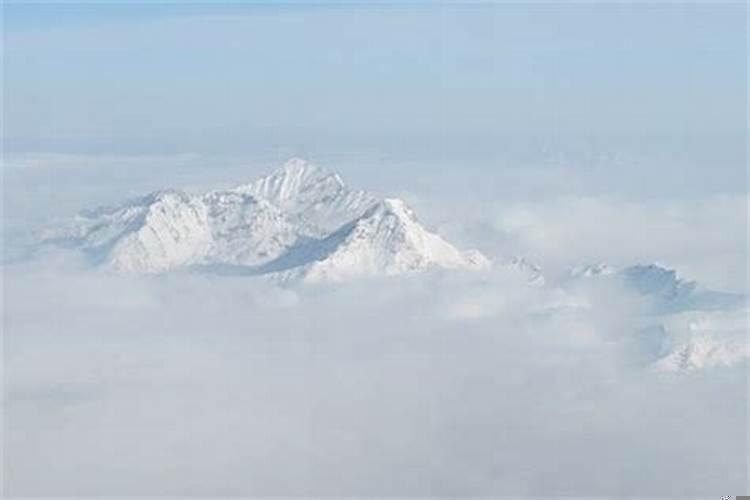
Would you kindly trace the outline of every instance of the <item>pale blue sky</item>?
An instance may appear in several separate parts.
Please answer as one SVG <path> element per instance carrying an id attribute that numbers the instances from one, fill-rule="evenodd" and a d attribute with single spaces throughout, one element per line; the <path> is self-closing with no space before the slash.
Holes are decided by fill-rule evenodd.
<path id="1" fill-rule="evenodd" d="M 5 144 L 7 153 L 62 153 L 76 155 L 191 155 L 238 158 L 235 165 L 257 158 L 274 164 L 294 154 L 332 165 L 363 182 L 385 176 L 384 188 L 418 189 L 434 179 L 449 186 L 462 181 L 474 186 L 481 171 L 501 172 L 495 180 L 484 179 L 489 194 L 539 190 L 539 175 L 530 176 L 530 187 L 511 168 L 552 166 L 542 175 L 559 180 L 541 187 L 563 193 L 594 183 L 599 191 L 621 191 L 659 197 L 698 192 L 744 192 L 746 188 L 746 6 L 742 3 L 594 3 L 374 4 L 274 4 L 120 3 L 8 4 L 5 13 Z M 154 183 L 172 185 L 184 173 L 166 170 Z M 460 169 L 469 173 L 460 179 L 442 180 Z M 234 181 L 229 171 L 212 175 Z M 219 161 L 199 160 L 218 167 Z M 516 189 L 506 180 L 518 179 Z"/>
<path id="2" fill-rule="evenodd" d="M 612 5 L 548 3 L 524 6 L 498 3 L 487 5 L 235 5 L 221 6 L 164 4 L 7 5 L 6 10 L 6 115 L 9 150 L 127 151 L 244 150 L 268 144 L 291 144 L 310 148 L 415 144 L 448 137 L 480 147 L 506 136 L 729 136 L 741 134 L 744 126 L 745 66 L 745 20 L 743 4 L 634 4 Z"/>

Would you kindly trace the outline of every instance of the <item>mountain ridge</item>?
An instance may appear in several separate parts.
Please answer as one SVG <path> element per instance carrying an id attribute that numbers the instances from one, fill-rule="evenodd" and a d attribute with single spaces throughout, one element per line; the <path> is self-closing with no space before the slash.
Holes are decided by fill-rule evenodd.
<path id="1" fill-rule="evenodd" d="M 254 269 L 257 274 L 272 274 L 284 270 L 283 279 L 328 280 L 338 281 L 370 276 L 395 275 L 439 268 L 472 270 L 488 266 L 490 261 L 477 251 L 461 252 L 437 234 L 426 229 L 403 200 L 391 198 L 381 199 L 369 192 L 349 188 L 338 174 L 301 159 L 293 158 L 270 174 L 232 189 L 192 195 L 173 189 L 160 190 L 128 201 L 116 207 L 105 207 L 79 213 L 67 228 L 49 231 L 44 241 L 52 243 L 63 242 L 81 250 L 99 265 L 116 271 L 153 274 L 194 266 L 240 266 Z"/>

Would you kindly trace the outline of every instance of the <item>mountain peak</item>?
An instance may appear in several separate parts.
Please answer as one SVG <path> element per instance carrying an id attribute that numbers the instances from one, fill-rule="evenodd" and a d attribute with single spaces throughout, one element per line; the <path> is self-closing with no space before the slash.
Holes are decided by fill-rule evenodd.
<path id="1" fill-rule="evenodd" d="M 374 204 L 366 211 L 362 214 L 362 218 L 365 219 L 373 217 L 381 217 L 390 216 L 408 223 L 409 222 L 416 222 L 416 217 L 414 213 L 403 200 L 396 198 L 386 198 Z"/>
<path id="2" fill-rule="evenodd" d="M 624 284 L 629 288 L 644 296 L 648 296 L 662 301 L 676 307 L 684 302 L 696 298 L 695 292 L 697 287 L 697 282 L 683 279 L 676 271 L 658 264 L 638 264 L 625 267 L 620 269 L 604 263 L 576 267 L 570 273 L 571 280 L 584 279 L 601 279 L 614 280 Z M 700 299 L 731 300 L 731 297 L 721 297 L 717 294 L 707 293 Z"/>
<path id="3" fill-rule="evenodd" d="M 286 213 L 296 221 L 306 236 L 320 238 L 354 220 L 379 201 L 370 193 L 348 188 L 339 175 L 301 158 L 292 158 L 276 171 L 253 182 L 239 187 L 236 191 L 267 200 Z"/>
<path id="4" fill-rule="evenodd" d="M 398 198 L 385 198 L 382 202 L 382 207 L 388 211 L 398 215 L 401 217 L 411 219 L 415 218 L 414 212 L 408 206 L 405 201 Z"/>
<path id="5" fill-rule="evenodd" d="M 630 284 L 642 294 L 648 294 L 659 295 L 667 299 L 673 299 L 683 298 L 693 292 L 697 285 L 695 281 L 687 281 L 678 276 L 675 270 L 666 268 L 656 264 L 643 265 L 639 264 L 628 267 L 623 270 L 623 274 Z"/>
<path id="6" fill-rule="evenodd" d="M 301 196 L 329 194 L 344 188 L 344 184 L 339 175 L 304 159 L 295 157 L 285 162 L 280 168 L 268 175 L 240 188 L 245 191 L 277 203 L 284 203 L 292 200 L 296 200 Z"/>
<path id="7" fill-rule="evenodd" d="M 299 157 L 293 157 L 284 162 L 284 163 L 276 172 L 283 171 L 290 173 L 316 172 L 329 173 L 329 171 L 310 161 Z"/>
<path id="8" fill-rule="evenodd" d="M 427 230 L 418 222 L 412 210 L 401 199 L 387 198 L 374 205 L 359 218 L 340 229 L 324 240 L 323 246 L 330 250 L 295 275 L 309 281 L 343 281 L 355 278 L 396 275 L 422 271 L 433 268 L 481 270 L 489 265 L 489 261 L 477 251 L 461 252 L 437 234 Z"/>

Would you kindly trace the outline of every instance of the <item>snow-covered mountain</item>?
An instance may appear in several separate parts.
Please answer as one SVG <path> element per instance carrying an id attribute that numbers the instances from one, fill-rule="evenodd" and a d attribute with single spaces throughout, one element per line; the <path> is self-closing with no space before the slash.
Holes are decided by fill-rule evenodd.
<path id="1" fill-rule="evenodd" d="M 670 269 L 657 264 L 639 264 L 620 268 L 604 263 L 586 265 L 573 268 L 569 274 L 568 283 L 573 284 L 577 283 L 584 279 L 606 280 L 618 283 L 644 297 L 651 299 L 655 306 L 663 310 L 673 311 L 698 309 L 707 310 L 731 308 L 741 305 L 745 299 L 741 295 L 721 292 L 704 288 L 695 281 L 687 280 L 679 276 L 676 270 Z"/>
<path id="2" fill-rule="evenodd" d="M 620 268 L 604 263 L 580 266 L 571 270 L 564 279 L 548 282 L 541 268 L 520 255 L 491 262 L 478 251 L 461 251 L 439 235 L 425 228 L 414 213 L 401 199 L 380 198 L 372 193 L 348 188 L 337 174 L 300 159 L 292 159 L 272 174 L 235 188 L 192 195 L 176 190 L 159 191 L 124 203 L 79 214 L 69 224 L 47 231 L 43 241 L 79 249 L 96 265 L 119 272 L 157 273 L 186 268 L 272 277 L 276 282 L 341 282 L 361 278 L 400 275 L 434 269 L 495 270 L 479 280 L 499 279 L 518 287 L 534 285 L 540 293 L 551 292 L 556 309 L 588 307 L 590 297 L 606 291 L 608 299 L 638 299 L 643 327 L 629 341 L 635 352 L 658 370 L 690 370 L 737 364 L 749 357 L 745 333 L 746 296 L 709 290 L 679 276 L 676 271 L 654 264 L 636 265 Z"/>
<path id="3" fill-rule="evenodd" d="M 294 159 L 272 174 L 231 190 L 192 195 L 173 190 L 156 192 L 112 208 L 104 208 L 80 214 L 67 227 L 50 231 L 45 236 L 46 242 L 63 243 L 81 249 L 98 264 L 117 271 L 156 273 L 192 266 L 241 266 L 257 274 L 274 274 L 285 280 L 338 281 L 359 277 L 396 275 L 434 268 L 461 269 L 480 269 L 489 265 L 489 261 L 477 251 L 461 252 L 437 234 L 425 229 L 402 200 L 380 199 L 369 192 L 349 189 L 337 174 L 300 159 Z"/>
<path id="4" fill-rule="evenodd" d="M 629 266 L 621 269 L 602 263 L 577 267 L 570 271 L 569 284 L 579 284 L 584 280 L 602 280 L 618 285 L 643 298 L 651 305 L 645 328 L 637 333 L 638 343 L 643 347 L 650 344 L 653 348 L 651 360 L 655 369 L 662 371 L 687 371 L 734 365 L 750 358 L 750 347 L 747 341 L 747 328 L 748 302 L 744 295 L 716 291 L 702 287 L 696 282 L 681 278 L 676 271 L 654 264 Z"/>

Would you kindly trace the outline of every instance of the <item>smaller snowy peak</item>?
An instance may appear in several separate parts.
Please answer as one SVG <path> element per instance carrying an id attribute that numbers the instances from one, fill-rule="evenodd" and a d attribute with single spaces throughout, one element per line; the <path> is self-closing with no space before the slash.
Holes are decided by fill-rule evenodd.
<path id="1" fill-rule="evenodd" d="M 322 246 L 329 250 L 314 262 L 302 269 L 296 277 L 312 282 L 327 281 L 343 281 L 360 277 L 387 276 L 423 271 L 430 268 L 467 269 L 481 269 L 489 265 L 486 258 L 478 252 L 461 252 L 438 235 L 427 230 L 419 223 L 414 213 L 401 199 L 386 199 L 370 208 L 358 219 L 337 231 L 322 242 Z"/>
<path id="2" fill-rule="evenodd" d="M 750 345 L 747 341 L 747 307 L 730 310 L 698 311 L 686 311 L 664 318 L 664 329 L 669 340 L 669 351 L 654 364 L 655 369 L 662 371 L 688 371 L 733 366 L 747 361 L 750 356 Z"/>
<path id="3" fill-rule="evenodd" d="M 640 321 L 646 326 L 631 338 L 631 347 L 657 371 L 678 372 L 701 370 L 733 366 L 747 361 L 749 353 L 746 337 L 747 330 L 746 321 L 748 309 L 747 299 L 744 295 L 721 292 L 699 287 L 697 282 L 684 279 L 675 270 L 656 264 L 637 264 L 618 269 L 604 263 L 574 268 L 566 284 L 576 286 L 594 282 L 603 285 L 613 285 L 623 292 L 643 298 Z"/>
<path id="4" fill-rule="evenodd" d="M 665 268 L 655 264 L 648 265 L 635 265 L 626 268 L 621 272 L 629 284 L 639 292 L 645 295 L 657 295 L 668 300 L 674 300 L 684 298 L 691 294 L 695 290 L 697 283 L 693 281 L 686 281 L 678 277 L 677 272 L 674 270 Z"/>
<path id="5" fill-rule="evenodd" d="M 687 281 L 680 278 L 675 270 L 669 269 L 656 264 L 649 264 L 645 265 L 639 264 L 630 266 L 620 269 L 604 263 L 576 267 L 571 270 L 569 275 L 572 280 L 601 278 L 622 280 L 628 287 L 643 295 L 656 296 L 666 300 L 675 300 L 682 299 L 690 295 L 696 289 L 696 283 L 692 281 Z"/>
<path id="6" fill-rule="evenodd" d="M 84 248 L 94 248 L 107 245 L 120 236 L 126 231 L 143 222 L 153 205 L 161 203 L 175 203 L 186 200 L 187 196 L 182 192 L 174 190 L 161 190 L 130 200 L 119 206 L 107 206 L 98 208 L 94 210 L 85 210 L 78 214 L 71 220 L 59 227 L 49 228 L 42 232 L 40 239 L 42 243 L 55 243 L 74 244 Z"/>
<path id="7" fill-rule="evenodd" d="M 708 336 L 700 336 L 680 346 L 653 364 L 657 371 L 673 372 L 698 370 L 723 367 L 731 367 L 747 360 L 750 356 L 747 345 L 742 342 L 731 342 Z"/>
<path id="8" fill-rule="evenodd" d="M 724 310 L 741 308 L 747 304 L 747 297 L 743 294 L 722 292 L 702 287 L 695 281 L 683 279 L 675 270 L 664 267 L 658 264 L 639 264 L 617 269 L 606 264 L 598 264 L 593 266 L 581 266 L 571 271 L 567 285 L 574 285 L 582 280 L 601 280 L 614 282 L 652 301 L 655 308 L 666 311 L 695 310 Z"/>
<path id="9" fill-rule="evenodd" d="M 101 231 L 112 232 L 112 228 L 123 227 L 106 243 L 103 263 L 114 270 L 145 273 L 156 273 L 192 265 L 208 265 L 217 263 L 246 266 L 262 265 L 278 257 L 296 242 L 299 237 L 295 226 L 282 211 L 268 201 L 243 193 L 214 191 L 198 196 L 191 196 L 177 192 L 161 192 L 142 198 L 141 216 L 130 221 L 127 225 L 102 221 L 95 226 Z M 129 213 L 130 208 L 126 208 L 120 213 Z"/>
<path id="10" fill-rule="evenodd" d="M 215 262 L 240 265 L 256 265 L 275 258 L 296 240 L 296 234 L 284 215 L 270 203 L 250 196 L 233 192 L 211 192 L 196 197 L 176 190 L 164 190 L 131 200 L 116 208 L 104 208 L 83 213 L 75 218 L 71 226 L 57 233 L 53 242 L 62 242 L 79 247 L 98 264 L 117 271 L 144 273 L 158 273 L 186 266 Z"/>

